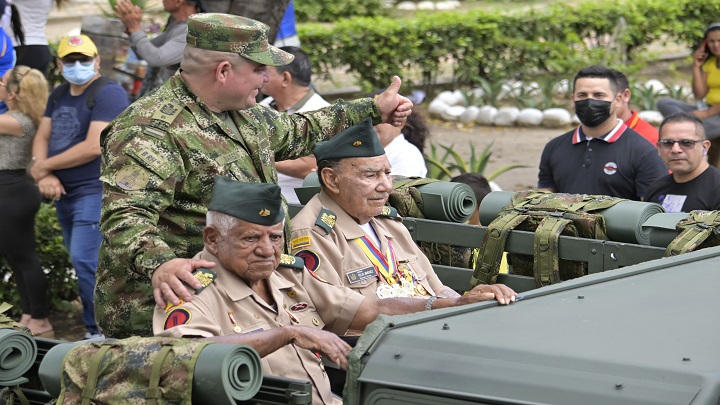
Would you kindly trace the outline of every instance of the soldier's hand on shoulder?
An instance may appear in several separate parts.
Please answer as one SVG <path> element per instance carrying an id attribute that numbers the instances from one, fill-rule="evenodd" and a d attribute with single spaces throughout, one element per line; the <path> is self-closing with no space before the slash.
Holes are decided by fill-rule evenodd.
<path id="1" fill-rule="evenodd" d="M 300 325 L 292 326 L 294 335 L 293 344 L 308 350 L 320 352 L 324 356 L 325 356 L 331 361 L 338 364 L 344 371 L 347 367 L 347 354 L 351 351 L 352 347 L 333 333 L 319 329 Z"/>
<path id="2" fill-rule="evenodd" d="M 153 296 L 158 306 L 164 307 L 168 301 L 175 305 L 180 305 L 180 297 L 187 302 L 192 301 L 192 296 L 184 283 L 197 290 L 202 287 L 202 283 L 193 276 L 193 271 L 200 268 L 211 268 L 215 266 L 215 263 L 204 260 L 176 258 L 164 263 L 155 270 L 152 275 Z"/>
<path id="3" fill-rule="evenodd" d="M 510 288 L 502 284 L 486 285 L 482 284 L 477 286 L 458 299 L 458 304 L 461 305 L 477 302 L 492 300 L 496 300 L 501 305 L 509 304 L 516 300 L 517 294 Z"/>
<path id="4" fill-rule="evenodd" d="M 404 125 L 408 116 L 412 113 L 413 104 L 409 99 L 398 94 L 401 84 L 401 79 L 397 76 L 393 76 L 391 84 L 383 93 L 379 94 L 375 100 L 377 106 L 381 114 L 381 118 L 384 123 L 388 123 L 398 127 Z"/>

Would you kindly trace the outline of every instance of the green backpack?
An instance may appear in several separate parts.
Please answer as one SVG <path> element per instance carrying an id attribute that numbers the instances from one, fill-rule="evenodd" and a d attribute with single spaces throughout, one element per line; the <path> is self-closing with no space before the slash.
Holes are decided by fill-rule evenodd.
<path id="1" fill-rule="evenodd" d="M 191 404 L 193 371 L 199 355 L 203 348 L 212 342 L 189 339 L 180 339 L 157 337 L 146 338 L 133 337 L 122 340 L 108 340 L 83 344 L 79 345 L 68 352 L 63 361 L 61 389 L 57 404 L 89 404 L 93 403 L 118 404 Z"/>
<path id="2" fill-rule="evenodd" d="M 665 256 L 673 256 L 707 247 L 720 246 L 720 211 L 705 211 L 697 210 L 691 211 L 689 216 L 677 223 L 676 228 L 680 234 L 667 246 Z"/>
<path id="3" fill-rule="evenodd" d="M 508 254 L 513 274 L 525 275 L 534 277 L 536 286 L 539 287 L 582 276 L 586 274 L 586 263 L 559 259 L 558 252 L 559 235 L 563 235 L 602 240 L 607 240 L 605 220 L 597 211 L 609 208 L 624 200 L 619 198 L 603 196 L 552 193 L 544 191 L 532 190 L 513 193 L 511 204 L 503 208 L 496 219 L 489 224 L 481 245 L 480 253 L 471 282 L 472 287 L 479 284 L 494 284 L 496 280 L 509 231 L 514 229 L 535 232 L 533 255 Z"/>
<path id="4" fill-rule="evenodd" d="M 398 214 L 403 217 L 407 217 L 424 219 L 423 208 L 423 198 L 417 187 L 440 181 L 440 180 L 429 178 L 418 178 L 398 176 L 393 179 L 393 190 L 390 194 L 388 204 L 397 210 Z M 421 250 L 432 264 L 436 264 L 443 265 L 466 268 L 471 268 L 473 261 L 473 249 L 471 248 L 454 246 L 446 244 L 434 243 L 421 241 L 418 244 Z"/>

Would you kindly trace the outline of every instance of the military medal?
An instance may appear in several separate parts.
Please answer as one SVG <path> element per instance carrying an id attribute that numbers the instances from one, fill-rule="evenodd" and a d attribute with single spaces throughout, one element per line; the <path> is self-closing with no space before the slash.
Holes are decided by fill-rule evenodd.
<path id="1" fill-rule="evenodd" d="M 376 294 L 380 299 L 396 297 L 396 295 L 395 291 L 391 286 L 384 284 L 380 286 L 379 286 L 377 290 L 376 289 Z"/>
<path id="2" fill-rule="evenodd" d="M 428 293 L 427 291 L 423 285 L 418 283 L 415 287 L 415 291 L 418 292 L 416 293 L 422 296 L 428 295 Z"/>
<path id="3" fill-rule="evenodd" d="M 233 315 L 233 311 L 228 311 L 228 316 L 230 320 L 233 325 L 233 331 L 236 333 L 241 333 L 242 329 L 236 322 Z"/>
<path id="4" fill-rule="evenodd" d="M 402 289 L 406 294 L 406 296 L 411 297 L 415 296 L 416 294 L 415 289 L 413 283 L 401 277 L 400 281 L 400 285 Z"/>

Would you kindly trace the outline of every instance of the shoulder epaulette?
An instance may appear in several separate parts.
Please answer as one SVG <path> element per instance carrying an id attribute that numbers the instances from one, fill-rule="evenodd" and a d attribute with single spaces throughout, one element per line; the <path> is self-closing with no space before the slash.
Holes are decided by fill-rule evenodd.
<path id="1" fill-rule="evenodd" d="M 280 265 L 301 270 L 305 268 L 304 261 L 302 258 L 285 254 L 281 255 Z"/>
<path id="2" fill-rule="evenodd" d="M 324 230 L 328 234 L 330 233 L 335 225 L 337 217 L 333 212 L 327 209 L 323 208 L 320 212 L 316 221 L 315 224 Z"/>
<path id="3" fill-rule="evenodd" d="M 193 272 L 193 277 L 200 281 L 202 286 L 195 291 L 195 296 L 204 290 L 204 289 L 215 281 L 218 275 L 212 270 L 205 268 L 200 268 Z"/>
<path id="4" fill-rule="evenodd" d="M 172 100 L 168 100 L 163 103 L 157 107 L 153 113 L 151 120 L 155 127 L 162 129 L 167 129 L 174 121 L 183 109 L 182 105 L 177 102 Z"/>
<path id="5" fill-rule="evenodd" d="M 398 213 L 398 212 L 395 208 L 387 206 L 383 206 L 382 211 L 377 217 L 385 217 L 399 220 L 402 218 L 401 217 Z"/>

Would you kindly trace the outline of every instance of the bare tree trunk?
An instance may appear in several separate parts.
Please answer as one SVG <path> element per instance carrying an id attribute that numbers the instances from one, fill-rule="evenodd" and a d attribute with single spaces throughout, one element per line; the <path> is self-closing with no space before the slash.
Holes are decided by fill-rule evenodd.
<path id="1" fill-rule="evenodd" d="M 203 0 L 203 7 L 209 12 L 215 12 L 235 14 L 258 20 L 267 24 L 270 28 L 269 42 L 273 43 L 278 31 L 280 23 L 290 0 Z"/>

